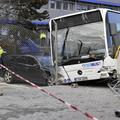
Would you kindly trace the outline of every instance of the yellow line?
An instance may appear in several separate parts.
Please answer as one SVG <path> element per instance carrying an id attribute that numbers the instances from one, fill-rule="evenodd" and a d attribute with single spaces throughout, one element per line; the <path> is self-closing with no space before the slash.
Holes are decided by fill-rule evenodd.
<path id="1" fill-rule="evenodd" d="M 119 45 L 115 54 L 115 57 L 113 58 L 117 59 L 118 56 L 120 51 L 120 47 Z"/>

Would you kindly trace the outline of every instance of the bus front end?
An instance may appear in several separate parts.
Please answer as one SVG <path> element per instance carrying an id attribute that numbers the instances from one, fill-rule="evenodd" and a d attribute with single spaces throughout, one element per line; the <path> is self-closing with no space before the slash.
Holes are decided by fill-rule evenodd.
<path id="1" fill-rule="evenodd" d="M 103 9 L 95 9 L 97 10 L 92 10 L 68 15 L 52 19 L 50 23 L 51 43 L 52 47 L 53 62 L 56 67 L 57 76 L 57 80 L 62 82 L 63 83 L 71 83 L 83 81 L 96 80 L 106 79 L 110 78 L 115 77 L 113 72 L 115 72 L 116 68 L 116 60 L 111 57 L 110 55 L 111 49 L 110 50 L 108 46 L 109 46 L 107 37 L 107 30 L 106 17 L 107 11 Z"/>

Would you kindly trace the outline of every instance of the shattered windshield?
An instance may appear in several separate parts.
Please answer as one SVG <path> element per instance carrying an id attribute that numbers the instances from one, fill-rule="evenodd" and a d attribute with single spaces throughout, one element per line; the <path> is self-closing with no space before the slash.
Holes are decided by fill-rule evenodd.
<path id="1" fill-rule="evenodd" d="M 75 52 L 78 52 L 78 50 L 79 45 L 80 45 L 83 44 L 81 50 L 81 54 L 87 54 L 85 53 L 87 50 L 86 51 L 83 49 L 90 49 L 92 52 L 92 50 L 96 50 L 100 48 L 101 49 L 105 47 L 104 44 L 104 40 L 103 23 L 101 22 L 97 22 L 95 23 L 87 24 L 73 27 L 69 28 L 69 32 L 66 39 L 67 39 L 66 50 L 69 49 L 70 49 L 70 42 L 71 42 L 71 50 L 72 48 L 77 51 Z M 65 38 L 65 34 L 67 30 L 67 29 L 63 30 L 59 30 L 58 33 L 58 39 L 59 47 L 62 46 Z M 74 48 L 72 45 L 74 44 L 78 45 L 78 46 L 74 46 Z M 60 51 L 60 48 L 59 49 Z M 61 49 L 62 51 L 62 48 Z"/>
<path id="2" fill-rule="evenodd" d="M 58 21 L 58 27 L 59 29 L 57 31 L 58 54 L 58 58 L 59 62 L 64 59 L 66 59 L 74 57 L 81 57 L 89 55 L 91 53 L 100 54 L 98 55 L 102 54 L 102 56 L 104 56 L 106 51 L 105 50 L 104 30 L 104 28 L 102 18 L 100 18 L 97 21 L 97 13 L 96 16 L 89 20 L 89 15 L 85 21 L 83 18 L 83 16 L 79 16 L 78 14 L 78 19 L 82 19 L 83 21 L 79 23 L 79 21 L 76 21 L 76 23 L 74 23 L 74 16 L 68 19 L 69 20 L 70 20 L 70 24 L 69 26 L 69 21 L 66 22 L 68 23 L 65 28 L 60 26 L 60 21 Z M 55 31 L 52 31 L 53 35 L 55 35 Z M 65 23 L 65 18 L 64 21 Z M 100 15 L 98 16 L 100 17 Z M 75 20 L 77 20 L 76 18 Z M 73 19 L 73 23 L 72 21 Z"/>
<path id="3" fill-rule="evenodd" d="M 62 29 L 58 31 L 58 54 L 59 58 L 63 58 L 61 57 L 67 58 L 80 56 L 82 57 L 88 55 L 93 52 L 97 54 L 105 54 L 105 50 L 104 35 L 103 26 L 103 22 L 95 22 L 97 23 L 93 23 L 82 25 L 69 28 L 69 30 L 68 34 L 65 41 L 65 38 L 67 30 L 68 29 Z M 65 42 L 65 46 L 63 54 L 62 53 L 64 42 Z"/>

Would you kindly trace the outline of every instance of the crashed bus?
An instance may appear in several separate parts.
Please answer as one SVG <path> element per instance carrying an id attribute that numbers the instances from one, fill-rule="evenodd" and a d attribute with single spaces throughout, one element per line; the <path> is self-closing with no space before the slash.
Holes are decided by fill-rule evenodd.
<path id="1" fill-rule="evenodd" d="M 119 48 L 120 42 L 120 13 L 116 11 L 111 10 L 102 8 L 98 9 L 97 9 L 79 12 L 54 18 L 50 20 L 50 35 L 52 60 L 52 64 L 56 66 L 56 82 L 59 82 L 64 84 L 73 83 L 77 83 L 82 81 L 99 80 L 108 80 L 117 79 L 120 73 L 120 57 L 119 53 L 120 47 Z"/>

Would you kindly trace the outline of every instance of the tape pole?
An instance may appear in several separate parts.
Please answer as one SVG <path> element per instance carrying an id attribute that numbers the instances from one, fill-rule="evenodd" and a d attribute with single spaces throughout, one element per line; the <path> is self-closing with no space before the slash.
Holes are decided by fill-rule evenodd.
<path id="1" fill-rule="evenodd" d="M 87 117 L 88 119 L 93 120 L 98 120 L 98 119 L 90 114 L 91 113 L 84 112 L 79 109 L 75 106 L 71 104 L 66 101 L 64 101 L 64 100 L 49 92 L 35 84 L 26 79 L 12 71 L 3 65 L 1 63 L 0 66 L 14 75 L 24 81 L 30 84 L 31 86 L 36 88 L 47 94 L 52 97 L 56 99 L 64 104 L 69 108 L 75 111 L 77 111 L 81 113 Z"/>
<path id="2" fill-rule="evenodd" d="M 115 58 L 116 60 L 118 56 L 120 51 L 120 47 L 119 45 L 116 51 L 114 59 Z"/>

